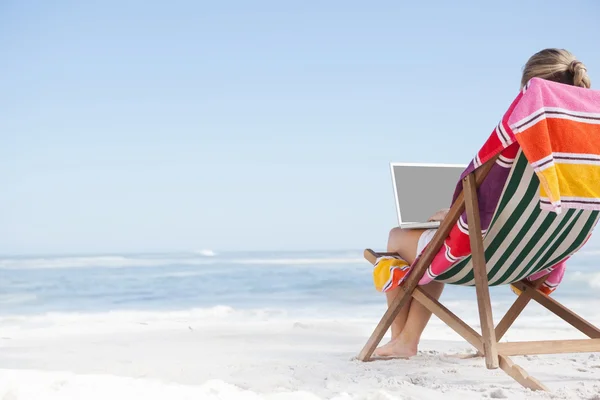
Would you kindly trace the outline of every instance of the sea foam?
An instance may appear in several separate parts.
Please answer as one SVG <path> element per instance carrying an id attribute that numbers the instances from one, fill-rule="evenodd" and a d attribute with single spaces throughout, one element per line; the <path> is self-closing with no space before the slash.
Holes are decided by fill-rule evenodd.
<path id="1" fill-rule="evenodd" d="M 177 256 L 169 255 L 162 256 L 150 255 L 128 256 L 115 255 L 95 256 L 36 257 L 28 258 L 0 258 L 0 269 L 50 269 L 73 268 L 117 268 L 140 267 L 156 267 L 173 265 L 186 266 L 193 266 L 212 265 L 218 263 L 223 263 L 249 265 L 306 265 L 349 264 L 367 264 L 364 259 L 357 257 L 318 257 L 288 258 L 256 258 L 246 257 L 242 258 L 234 256 L 224 257 L 217 257 L 217 253 L 206 252 L 199 254 Z"/>

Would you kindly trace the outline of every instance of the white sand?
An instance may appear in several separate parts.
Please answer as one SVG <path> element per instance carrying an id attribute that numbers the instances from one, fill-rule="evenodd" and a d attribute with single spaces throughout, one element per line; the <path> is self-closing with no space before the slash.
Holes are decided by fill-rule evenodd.
<path id="1" fill-rule="evenodd" d="M 473 352 L 459 337 L 434 319 L 426 331 L 419 355 L 408 361 L 397 360 L 362 363 L 352 360 L 364 343 L 376 321 L 363 319 L 321 320 L 301 319 L 264 312 L 237 312 L 224 307 L 182 312 L 127 312 L 90 315 L 51 315 L 35 317 L 0 318 L 0 400 L 83 399 L 362 399 L 477 399 L 485 398 L 534 399 L 600 399 L 600 354 L 517 357 L 512 358 L 550 388 L 552 393 L 532 392 L 521 387 L 500 370 L 486 370 L 482 359 L 459 359 L 451 354 Z M 540 335 L 535 326 L 517 325 L 508 336 L 508 340 L 529 339 Z M 566 326 L 564 330 L 554 327 L 546 330 L 544 338 L 581 338 Z M 545 317 L 540 317 L 535 325 L 544 326 Z"/>

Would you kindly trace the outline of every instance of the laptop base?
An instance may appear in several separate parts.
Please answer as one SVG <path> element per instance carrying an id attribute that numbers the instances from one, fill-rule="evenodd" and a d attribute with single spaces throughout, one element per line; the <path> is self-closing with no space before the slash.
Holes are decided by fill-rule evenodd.
<path id="1" fill-rule="evenodd" d="M 432 222 L 416 223 L 404 223 L 400 224 L 400 228 L 405 229 L 435 229 L 439 228 L 441 222 L 437 221 L 430 221 Z"/>

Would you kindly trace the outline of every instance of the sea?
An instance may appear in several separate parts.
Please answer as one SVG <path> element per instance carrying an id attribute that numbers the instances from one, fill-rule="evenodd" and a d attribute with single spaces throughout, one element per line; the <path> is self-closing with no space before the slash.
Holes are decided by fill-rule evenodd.
<path id="1" fill-rule="evenodd" d="M 391 399 L 389 392 L 405 399 L 405 390 L 447 397 L 441 375 L 456 374 L 455 362 L 435 352 L 468 352 L 473 350 L 454 332 L 434 316 L 423 333 L 420 360 L 407 367 L 397 364 L 358 365 L 351 361 L 387 308 L 384 294 L 376 292 L 372 280 L 372 267 L 362 256 L 362 251 L 230 252 L 202 251 L 171 253 L 24 256 L 0 257 L 0 399 L 30 400 L 47 399 L 244 399 L 277 398 L 305 399 L 332 398 Z M 597 261 L 600 251 L 589 247 L 570 259 L 565 279 L 553 296 L 595 324 L 600 320 L 600 272 Z M 579 338 L 581 334 L 536 303 L 526 309 L 502 341 Z M 446 286 L 441 301 L 471 326 L 478 330 L 479 318 L 474 287 Z M 517 296 L 506 286 L 490 288 L 496 323 Z M 474 378 L 465 380 L 468 394 L 475 398 L 490 387 L 472 383 Z M 588 398 L 598 391 L 594 383 L 581 381 L 574 387 Z M 583 367 L 596 360 L 585 358 L 565 360 L 551 368 L 571 368 L 571 362 Z M 582 377 L 565 379 L 590 379 L 594 371 L 578 368 Z M 493 393 L 488 396 L 513 398 L 511 394 Z M 432 373 L 438 364 L 441 376 Z M 467 367 L 468 376 L 477 371 Z"/>
<path id="2" fill-rule="evenodd" d="M 379 315 L 385 304 L 385 297 L 374 289 L 371 276 L 372 268 L 359 250 L 331 251 L 264 252 L 220 252 L 202 250 L 193 252 L 169 253 L 38 256 L 13 256 L 0 258 L 0 316 L 31 315 L 54 313 L 100 313 L 110 311 L 166 311 L 226 307 L 237 310 L 268 310 L 307 316 L 360 316 L 371 317 Z M 599 249 L 583 249 L 569 260 L 566 276 L 555 295 L 558 299 L 583 304 L 590 300 L 597 300 L 600 288 Z M 442 298 L 447 301 L 474 302 L 474 289 L 447 285 Z M 507 286 L 491 289 L 493 304 L 509 304 L 515 296 Z"/>

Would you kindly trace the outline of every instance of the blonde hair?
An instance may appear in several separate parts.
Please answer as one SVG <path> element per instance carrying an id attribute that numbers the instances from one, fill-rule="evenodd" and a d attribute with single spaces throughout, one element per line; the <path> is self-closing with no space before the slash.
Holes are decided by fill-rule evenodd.
<path id="1" fill-rule="evenodd" d="M 543 50 L 533 55 L 527 62 L 524 68 L 521 83 L 521 87 L 525 86 L 529 80 L 535 77 L 584 88 L 591 88 L 591 82 L 584 64 L 568 51 L 563 49 L 554 49 L 553 48 Z"/>

